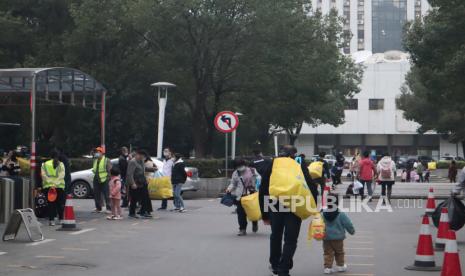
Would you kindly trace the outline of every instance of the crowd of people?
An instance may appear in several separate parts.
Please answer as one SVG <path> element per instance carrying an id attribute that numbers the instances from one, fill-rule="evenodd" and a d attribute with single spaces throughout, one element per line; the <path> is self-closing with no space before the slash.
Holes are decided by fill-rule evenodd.
<path id="1" fill-rule="evenodd" d="M 185 212 L 183 199 L 181 194 L 182 186 L 186 181 L 187 177 L 184 162 L 181 155 L 173 153 L 169 147 L 164 150 L 164 157 L 162 169 L 158 167 L 145 150 L 135 150 L 130 153 L 127 147 L 122 147 L 117 164 L 112 164 L 111 160 L 105 155 L 105 150 L 101 147 L 97 147 L 92 152 L 93 159 L 92 170 L 94 175 L 93 182 L 93 192 L 95 208 L 92 212 L 108 214 L 107 220 L 119 220 L 123 219 L 122 208 L 128 208 L 128 218 L 152 218 L 153 207 L 148 188 L 148 179 L 152 177 L 161 176 L 169 177 L 173 186 L 173 199 L 174 207 L 172 211 Z M 50 154 L 50 160 L 42 163 L 40 172 L 41 180 L 41 193 L 46 198 L 47 204 L 46 208 L 50 226 L 55 226 L 58 217 L 58 224 L 62 224 L 66 195 L 70 193 L 70 184 L 71 180 L 68 161 L 65 155 L 60 151 L 55 149 Z M 158 210 L 167 210 L 168 200 L 163 200 L 162 207 Z M 11 160 L 15 160 L 13 154 Z"/>

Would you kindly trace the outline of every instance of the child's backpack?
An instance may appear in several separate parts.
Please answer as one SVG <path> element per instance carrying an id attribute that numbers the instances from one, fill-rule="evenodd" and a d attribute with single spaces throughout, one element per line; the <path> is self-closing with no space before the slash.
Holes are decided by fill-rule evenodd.
<path id="1" fill-rule="evenodd" d="M 319 161 L 315 161 L 310 164 L 308 168 L 312 179 L 317 179 L 322 177 L 323 175 L 323 162 Z"/>
<path id="2" fill-rule="evenodd" d="M 313 218 L 309 226 L 308 233 L 308 239 L 309 241 L 313 239 L 320 241 L 324 239 L 325 235 L 325 224 L 323 219 L 320 213 L 317 213 Z"/>

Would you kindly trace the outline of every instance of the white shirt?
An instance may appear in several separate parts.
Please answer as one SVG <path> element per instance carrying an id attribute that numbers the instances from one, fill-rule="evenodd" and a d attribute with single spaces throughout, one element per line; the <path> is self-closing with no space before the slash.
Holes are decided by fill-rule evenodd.
<path id="1" fill-rule="evenodd" d="M 172 173 L 172 169 L 174 164 L 174 158 L 171 158 L 166 160 L 166 158 L 163 162 L 163 167 L 162 172 L 164 176 L 166 176 L 171 177 Z"/>

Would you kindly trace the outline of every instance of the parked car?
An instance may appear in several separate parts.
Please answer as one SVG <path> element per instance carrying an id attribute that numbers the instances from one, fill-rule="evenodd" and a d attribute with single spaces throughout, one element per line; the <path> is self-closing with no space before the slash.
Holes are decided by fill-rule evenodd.
<path id="1" fill-rule="evenodd" d="M 93 175 L 92 169 L 88 169 L 71 173 L 71 187 L 72 195 L 76 198 L 82 199 L 87 198 L 92 195 L 94 173 Z M 194 191 L 198 190 L 199 180 L 198 173 L 198 169 L 193 167 L 186 167 L 186 171 L 188 176 L 186 183 L 182 187 L 182 192 L 190 191 Z M 153 157 L 152 159 L 159 170 L 161 170 L 163 166 L 163 162 Z M 111 162 L 113 166 L 118 166 L 118 159 L 112 159 Z"/>
<path id="2" fill-rule="evenodd" d="M 439 158 L 441 159 L 438 161 L 443 162 L 460 161 L 465 161 L 465 159 L 463 157 L 459 157 L 450 155 L 446 155 Z"/>
<path id="3" fill-rule="evenodd" d="M 332 167 L 336 163 L 336 159 L 334 155 L 325 155 L 324 160 Z M 320 158 L 319 155 L 313 155 L 310 160 L 312 161 L 310 162 L 313 162 L 319 159 Z"/>

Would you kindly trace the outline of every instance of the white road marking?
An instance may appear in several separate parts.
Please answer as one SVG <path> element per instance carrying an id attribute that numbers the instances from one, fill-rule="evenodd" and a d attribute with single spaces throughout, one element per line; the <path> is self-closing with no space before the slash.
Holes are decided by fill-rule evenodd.
<path id="1" fill-rule="evenodd" d="M 90 249 L 83 248 L 67 247 L 66 248 L 62 248 L 62 250 L 73 251 L 87 251 Z"/>
<path id="2" fill-rule="evenodd" d="M 26 245 L 27 246 L 34 246 L 50 242 L 55 241 L 55 239 L 44 239 L 46 240 L 31 243 Z"/>
<path id="3" fill-rule="evenodd" d="M 88 229 L 83 229 L 79 231 L 68 233 L 71 235 L 77 235 L 88 232 L 95 230 L 95 228 L 86 228 Z"/>
<path id="4" fill-rule="evenodd" d="M 133 226 L 135 226 L 139 224 L 139 222 L 138 222 L 130 224 Z"/>
<path id="5" fill-rule="evenodd" d="M 6 252 L 0 252 L 0 255 L 4 255 L 8 253 Z"/>
<path id="6" fill-rule="evenodd" d="M 53 256 L 43 255 L 34 256 L 37 258 L 42 258 L 57 259 L 62 259 L 66 257 L 62 256 Z"/>

